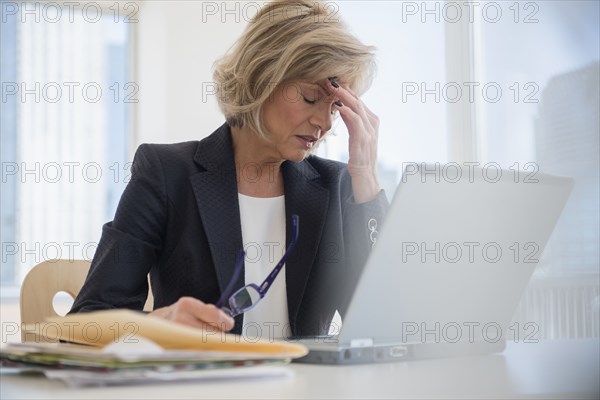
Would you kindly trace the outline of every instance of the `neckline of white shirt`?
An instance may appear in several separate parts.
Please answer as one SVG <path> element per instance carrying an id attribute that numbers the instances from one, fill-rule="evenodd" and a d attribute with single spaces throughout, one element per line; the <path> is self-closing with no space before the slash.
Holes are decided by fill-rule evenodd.
<path id="1" fill-rule="evenodd" d="M 245 195 L 241 193 L 238 192 L 238 195 L 241 197 L 245 198 L 259 201 L 262 200 L 268 201 L 271 200 L 279 200 L 284 198 L 285 196 L 286 195 L 282 195 L 273 197 L 257 197 Z"/>

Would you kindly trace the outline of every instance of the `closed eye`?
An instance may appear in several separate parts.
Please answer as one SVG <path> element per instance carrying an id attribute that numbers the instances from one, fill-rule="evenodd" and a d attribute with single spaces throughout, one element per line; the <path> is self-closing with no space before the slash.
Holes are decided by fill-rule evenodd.
<path id="1" fill-rule="evenodd" d="M 310 100 L 305 97 L 303 97 L 304 101 L 309 104 L 313 105 L 316 104 L 317 101 L 315 100 Z"/>

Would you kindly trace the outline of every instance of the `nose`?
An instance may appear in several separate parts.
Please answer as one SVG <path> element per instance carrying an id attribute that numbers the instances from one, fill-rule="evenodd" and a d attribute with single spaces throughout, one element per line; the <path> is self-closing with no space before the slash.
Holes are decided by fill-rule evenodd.
<path id="1" fill-rule="evenodd" d="M 332 109 L 335 106 L 329 102 L 321 102 L 317 108 L 316 106 L 314 113 L 311 115 L 310 122 L 312 125 L 317 127 L 320 131 L 320 136 L 322 136 L 329 131 L 332 127 L 333 120 Z"/>

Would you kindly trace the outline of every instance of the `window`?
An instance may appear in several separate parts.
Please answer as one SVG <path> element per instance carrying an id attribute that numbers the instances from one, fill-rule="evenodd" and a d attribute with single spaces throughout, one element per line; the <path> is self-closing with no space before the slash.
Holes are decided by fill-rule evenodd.
<path id="1" fill-rule="evenodd" d="M 380 179 L 389 199 L 391 198 L 400 179 L 403 163 L 417 161 L 446 162 L 448 155 L 447 105 L 436 99 L 435 87 L 445 79 L 446 67 L 445 25 L 440 23 L 422 23 L 420 18 L 408 14 L 405 2 L 387 1 L 352 1 L 337 3 L 338 13 L 361 42 L 377 46 L 377 74 L 371 88 L 363 97 L 364 103 L 380 117 L 379 168 Z M 329 137 L 320 150 L 321 154 L 329 158 L 347 161 L 347 129 L 339 117 L 333 128 L 337 137 Z"/>
<path id="2" fill-rule="evenodd" d="M 102 224 L 112 217 L 128 176 L 128 153 L 130 137 L 128 106 L 136 101 L 137 86 L 128 82 L 129 66 L 130 29 L 125 16 L 92 2 L 76 7 L 54 3 L 28 3 L 2 2 L 0 49 L 2 64 L 1 74 L 2 154 L 2 194 L 1 223 L 2 251 L 1 284 L 5 295 L 8 287 L 17 287 L 29 268 L 42 261 L 60 258 L 91 259 L 100 235 Z"/>
<path id="3" fill-rule="evenodd" d="M 515 316 L 521 326 L 536 327 L 536 338 L 597 337 L 600 333 L 598 321 L 599 287 L 599 143 L 600 11 L 598 1 L 497 1 L 465 2 L 443 1 L 415 2 L 353 1 L 339 3 L 340 14 L 363 42 L 377 45 L 379 73 L 375 84 L 363 99 L 381 118 L 379 152 L 381 177 L 388 196 L 392 196 L 401 174 L 402 163 L 413 161 L 498 163 L 501 167 L 530 171 L 533 167 L 540 172 L 573 177 L 575 186 Z M 341 120 L 336 128 L 342 138 L 330 138 L 321 155 L 346 161 L 347 140 Z"/>
<path id="4" fill-rule="evenodd" d="M 476 76 L 478 81 L 492 84 L 501 89 L 503 95 L 478 101 L 476 138 L 479 159 L 483 162 L 497 161 L 503 166 L 531 164 L 541 172 L 574 177 L 575 186 L 542 256 L 514 319 L 521 326 L 534 326 L 540 338 L 567 338 L 598 337 L 600 333 L 598 317 L 599 293 L 599 167 L 600 54 L 599 3 L 595 1 L 538 1 L 534 2 L 511 2 L 502 9 L 506 17 L 490 23 L 481 20 L 476 29 Z"/>
<path id="5" fill-rule="evenodd" d="M 495 161 L 505 166 L 535 162 L 540 171 L 575 178 L 575 186 L 547 249 L 546 256 L 537 273 L 553 274 L 598 273 L 599 261 L 599 162 L 599 78 L 600 74 L 599 53 L 599 3 L 595 1 L 545 1 L 516 3 L 504 8 L 508 18 L 502 18 L 494 23 L 481 23 L 478 49 L 479 69 L 479 80 L 501 89 L 502 95 L 480 101 L 479 125 L 480 159 L 484 162 Z"/>
<path id="6" fill-rule="evenodd" d="M 373 86 L 363 99 L 381 118 L 379 151 L 381 176 L 388 196 L 392 196 L 404 162 L 476 161 L 484 165 L 493 161 L 505 168 L 531 170 L 575 177 L 576 186 L 549 245 L 539 271 L 558 273 L 598 273 L 599 257 L 598 213 L 599 171 L 598 151 L 599 125 L 599 3 L 595 1 L 477 2 L 413 2 L 358 1 L 339 3 L 339 13 L 361 41 L 378 46 L 378 74 Z M 323 156 L 347 161 L 347 133 L 341 120 L 334 126 L 340 138 L 330 138 L 320 151 Z"/>

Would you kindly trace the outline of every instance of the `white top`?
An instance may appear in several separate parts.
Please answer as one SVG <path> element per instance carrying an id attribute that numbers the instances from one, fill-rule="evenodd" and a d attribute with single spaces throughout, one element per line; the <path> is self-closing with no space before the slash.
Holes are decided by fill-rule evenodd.
<path id="1" fill-rule="evenodd" d="M 259 198 L 238 194 L 240 210 L 243 246 L 246 252 L 245 263 L 245 284 L 253 283 L 260 286 L 279 261 L 285 252 L 286 236 L 285 197 Z M 250 340 L 255 340 L 259 337 L 267 340 L 280 339 L 290 335 L 284 267 L 280 271 L 277 277 L 265 296 L 257 306 L 244 314 L 242 334 Z"/>

